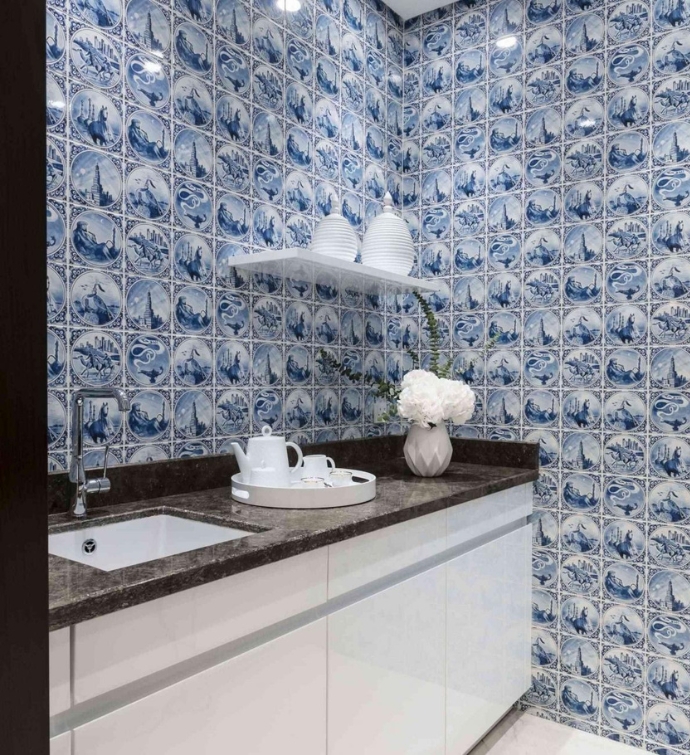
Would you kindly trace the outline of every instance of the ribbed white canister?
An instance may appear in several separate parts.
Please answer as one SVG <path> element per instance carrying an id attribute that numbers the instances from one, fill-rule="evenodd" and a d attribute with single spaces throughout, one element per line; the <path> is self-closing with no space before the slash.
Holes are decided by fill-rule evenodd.
<path id="1" fill-rule="evenodd" d="M 383 212 L 372 220 L 364 236 L 361 258 L 363 264 L 372 267 L 407 276 L 411 270 L 415 257 L 413 240 L 405 221 L 395 213 L 390 192 L 385 194 Z"/>
<path id="2" fill-rule="evenodd" d="M 348 221 L 340 213 L 340 204 L 336 202 L 333 206 L 331 213 L 322 219 L 316 227 L 312 238 L 311 251 L 345 261 L 353 262 L 357 256 L 358 248 L 358 240 L 354 230 Z"/>

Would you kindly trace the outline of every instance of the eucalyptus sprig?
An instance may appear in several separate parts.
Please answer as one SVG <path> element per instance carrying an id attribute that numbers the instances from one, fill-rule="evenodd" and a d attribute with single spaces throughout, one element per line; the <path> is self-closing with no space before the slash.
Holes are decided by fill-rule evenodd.
<path id="1" fill-rule="evenodd" d="M 332 354 L 321 348 L 319 351 L 319 356 L 323 364 L 330 368 L 338 371 L 341 376 L 346 377 L 351 383 L 358 383 L 362 382 L 377 389 L 377 396 L 386 399 L 396 400 L 401 389 L 396 384 L 384 379 L 375 379 L 365 373 L 355 371 L 345 364 L 336 359 Z"/>
<path id="2" fill-rule="evenodd" d="M 334 370 L 354 384 L 362 383 L 373 389 L 377 398 L 385 399 L 389 403 L 389 408 L 378 420 L 386 423 L 397 416 L 397 401 L 401 392 L 400 386 L 383 378 L 376 379 L 366 373 L 354 371 L 347 365 L 341 362 L 322 347 L 319 351 L 319 357 L 322 363 L 328 368 Z M 451 378 L 451 368 L 450 364 L 441 365 L 441 336 L 438 322 L 434 310 L 418 291 L 413 291 L 412 294 L 416 300 L 425 319 L 429 335 L 429 346 L 430 356 L 429 371 L 433 373 L 440 378 Z M 419 354 L 411 348 L 406 348 L 405 352 L 410 358 L 414 369 L 418 369 L 422 366 Z M 487 341 L 484 349 L 485 353 L 494 346 L 500 336 L 497 335 Z"/>
<path id="3" fill-rule="evenodd" d="M 500 338 L 500 334 L 497 334 L 487 340 L 482 350 L 484 354 L 488 353 L 498 341 Z"/>
<path id="4" fill-rule="evenodd" d="M 440 361 L 440 348 L 441 338 L 437 319 L 433 310 L 429 304 L 418 291 L 412 291 L 413 295 L 417 301 L 421 310 L 424 315 L 429 333 L 430 363 L 429 370 L 440 378 L 448 378 L 450 374 L 450 368 L 448 364 L 441 366 Z"/>
<path id="5" fill-rule="evenodd" d="M 397 400 L 400 394 L 401 387 L 385 379 L 375 379 L 364 373 L 355 371 L 335 358 L 332 354 L 321 348 L 319 352 L 319 357 L 324 365 L 331 369 L 337 370 L 341 375 L 353 383 L 362 383 L 374 389 L 376 397 L 387 400 L 389 408 L 378 419 L 382 422 L 388 422 L 397 416 Z"/>

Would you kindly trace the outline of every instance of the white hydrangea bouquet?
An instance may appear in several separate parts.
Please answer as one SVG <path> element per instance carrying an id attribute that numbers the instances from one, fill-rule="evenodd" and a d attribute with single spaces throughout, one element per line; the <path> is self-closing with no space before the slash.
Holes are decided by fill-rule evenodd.
<path id="1" fill-rule="evenodd" d="M 400 393 L 397 402 L 398 414 L 403 418 L 424 428 L 431 428 L 449 420 L 458 425 L 466 423 L 473 415 L 476 396 L 470 387 L 460 381 L 439 377 L 431 371 L 416 369 L 407 373 L 402 380 Z"/>
<path id="2" fill-rule="evenodd" d="M 354 371 L 331 356 L 324 350 L 320 351 L 319 357 L 323 365 L 339 372 L 353 383 L 362 382 L 371 386 L 375 391 L 375 395 L 385 401 L 389 408 L 377 421 L 391 421 L 397 415 L 411 423 L 404 449 L 405 457 L 412 472 L 418 476 L 431 477 L 443 474 L 449 465 L 452 455 L 452 447 L 445 422 L 449 420 L 458 426 L 465 423 L 473 416 L 476 396 L 472 389 L 463 382 L 449 379 L 449 366 L 440 364 L 440 335 L 437 320 L 432 309 L 419 293 L 413 292 L 426 321 L 429 333 L 430 360 L 428 369 L 419 369 L 420 361 L 416 353 L 408 349 L 414 368 L 405 375 L 400 385 L 381 379 L 375 379 L 365 374 Z"/>

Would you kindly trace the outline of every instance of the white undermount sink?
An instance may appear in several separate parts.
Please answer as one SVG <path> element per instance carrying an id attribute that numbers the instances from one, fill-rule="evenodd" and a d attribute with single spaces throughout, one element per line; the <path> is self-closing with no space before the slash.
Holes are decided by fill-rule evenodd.
<path id="1" fill-rule="evenodd" d="M 111 571 L 138 564 L 245 537 L 255 533 L 229 527 L 216 525 L 165 514 L 159 514 L 103 525 L 76 529 L 49 535 L 49 553 L 105 571 Z"/>

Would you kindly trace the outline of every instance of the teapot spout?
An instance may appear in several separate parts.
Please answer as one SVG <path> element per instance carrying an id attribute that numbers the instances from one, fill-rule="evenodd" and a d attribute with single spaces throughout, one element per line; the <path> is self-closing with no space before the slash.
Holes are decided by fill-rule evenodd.
<path id="1" fill-rule="evenodd" d="M 248 458 L 241 447 L 237 442 L 233 442 L 231 445 L 232 450 L 237 460 L 242 476 L 244 482 L 248 482 L 251 474 L 251 466 Z"/>

